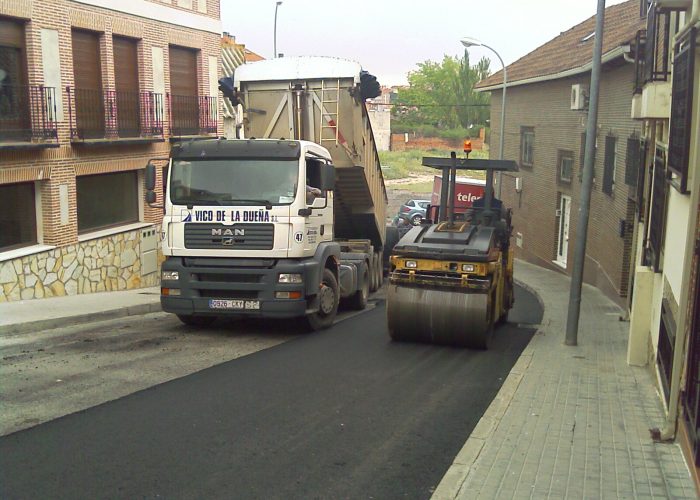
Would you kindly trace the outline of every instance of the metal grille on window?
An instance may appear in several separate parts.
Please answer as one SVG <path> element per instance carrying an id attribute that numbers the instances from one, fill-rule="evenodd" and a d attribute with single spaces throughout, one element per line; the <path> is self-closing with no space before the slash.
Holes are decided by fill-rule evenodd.
<path id="1" fill-rule="evenodd" d="M 602 191 L 610 196 L 613 192 L 615 172 L 616 152 L 616 146 L 617 138 L 611 135 L 607 135 L 605 143 L 605 158 Z"/>
<path id="2" fill-rule="evenodd" d="M 674 69 L 672 91 L 672 99 L 669 135 L 668 168 L 673 175 L 672 183 L 682 194 L 687 192 L 688 165 L 690 156 L 691 128 L 692 124 L 692 111 L 694 80 L 694 66 L 697 30 L 693 28 L 685 37 L 677 42 L 674 60 Z"/>
<path id="3" fill-rule="evenodd" d="M 665 155 L 663 150 L 657 147 L 654 161 L 652 187 L 649 202 L 651 211 L 649 219 L 648 259 L 648 265 L 652 266 L 655 272 L 660 272 L 660 259 L 663 247 L 663 240 L 666 210 L 667 184 L 667 179 L 664 166 L 665 162 Z"/>
<path id="4" fill-rule="evenodd" d="M 638 136 L 634 135 L 627 139 L 625 174 L 625 184 L 634 188 L 634 190 L 630 190 L 630 195 L 635 198 L 637 193 L 636 191 L 639 172 L 639 163 L 641 160 L 641 140 Z"/>

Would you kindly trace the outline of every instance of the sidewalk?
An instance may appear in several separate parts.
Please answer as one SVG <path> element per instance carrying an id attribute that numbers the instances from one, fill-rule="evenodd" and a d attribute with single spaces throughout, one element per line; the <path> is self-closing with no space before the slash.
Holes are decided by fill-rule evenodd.
<path id="1" fill-rule="evenodd" d="M 0 303 L 0 336 L 18 334 L 88 322 L 105 320 L 160 311 L 160 287 L 153 287 L 115 292 L 106 292 L 12 302 Z"/>
<path id="2" fill-rule="evenodd" d="M 545 306 L 542 325 L 512 370 L 498 394 L 472 433 L 433 495 L 434 499 L 588 498 L 592 499 L 643 498 L 698 498 L 679 445 L 654 443 L 650 438 L 649 429 L 663 426 L 664 413 L 648 369 L 628 366 L 626 362 L 628 323 L 619 321 L 620 309 L 595 288 L 584 286 L 577 347 L 563 345 L 570 284 L 569 277 L 518 260 L 516 264 L 516 281 L 536 294 Z"/>

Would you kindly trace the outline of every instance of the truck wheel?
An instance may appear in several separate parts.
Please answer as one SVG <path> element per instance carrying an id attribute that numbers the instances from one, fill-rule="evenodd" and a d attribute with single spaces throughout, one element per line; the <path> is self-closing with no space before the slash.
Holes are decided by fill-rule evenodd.
<path id="1" fill-rule="evenodd" d="M 323 270 L 321 286 L 319 290 L 319 309 L 316 313 L 311 314 L 306 317 L 309 326 L 312 330 L 316 331 L 329 328 L 333 323 L 337 313 L 339 302 L 339 289 L 337 281 L 332 271 L 327 268 Z"/>
<path id="2" fill-rule="evenodd" d="M 382 258 L 382 252 L 377 252 L 375 255 L 376 274 L 377 278 L 377 289 L 381 288 L 383 284 L 384 278 Z"/>
<path id="3" fill-rule="evenodd" d="M 362 277 L 362 283 L 360 287 L 350 299 L 349 301 L 350 307 L 356 310 L 363 310 L 366 308 L 368 299 L 369 291 L 369 274 L 368 269 L 366 264 L 363 265 L 361 279 Z"/>
<path id="4" fill-rule="evenodd" d="M 189 326 L 200 327 L 206 327 L 212 325 L 217 318 L 214 316 L 204 316 L 186 315 L 178 314 L 177 316 L 180 321 L 184 324 Z"/>
<path id="5" fill-rule="evenodd" d="M 370 292 L 374 292 L 378 289 L 379 285 L 379 279 L 377 275 L 376 269 L 377 269 L 376 263 L 377 259 L 377 254 L 373 252 L 370 255 L 369 271 L 370 279 Z"/>

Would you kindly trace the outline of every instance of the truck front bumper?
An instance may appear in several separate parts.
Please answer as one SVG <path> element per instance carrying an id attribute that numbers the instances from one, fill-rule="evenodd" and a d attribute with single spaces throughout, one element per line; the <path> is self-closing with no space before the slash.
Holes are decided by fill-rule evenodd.
<path id="1" fill-rule="evenodd" d="M 243 316 L 278 318 L 287 318 L 303 316 L 307 313 L 309 290 L 318 289 L 318 283 L 313 283 L 319 276 L 318 263 L 312 260 L 237 259 L 221 258 L 193 258 L 171 257 L 162 264 L 162 271 L 178 272 L 179 280 L 162 280 L 161 304 L 164 311 L 180 315 Z M 278 283 L 280 273 L 298 274 L 302 275 L 302 283 Z M 278 292 L 298 292 L 300 299 L 278 298 Z M 244 303 L 245 308 L 216 308 L 223 303 Z"/>

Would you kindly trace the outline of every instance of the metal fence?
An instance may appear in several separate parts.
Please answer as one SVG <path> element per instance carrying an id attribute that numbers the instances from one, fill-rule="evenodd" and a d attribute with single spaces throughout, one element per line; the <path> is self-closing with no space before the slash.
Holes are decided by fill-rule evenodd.
<path id="1" fill-rule="evenodd" d="M 215 97 L 203 96 L 188 96 L 167 94 L 170 123 L 170 135 L 177 136 L 206 135 L 217 133 L 217 102 Z"/>
<path id="2" fill-rule="evenodd" d="M 134 92 L 98 89 L 78 89 L 71 87 L 66 87 L 67 91 L 71 129 L 71 138 L 76 140 L 130 138 L 163 136 L 163 102 L 162 95 L 151 92 Z"/>
<path id="3" fill-rule="evenodd" d="M 51 87 L 37 86 L 23 86 L 1 85 L 0 90 L 0 142 L 18 142 L 49 141 L 57 139 L 56 105 L 55 89 Z"/>

